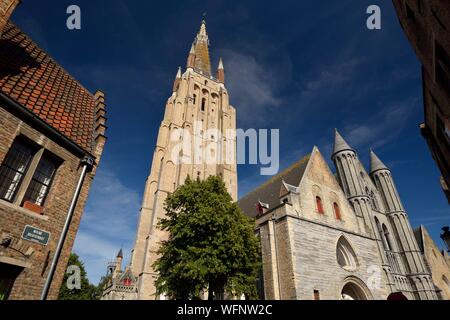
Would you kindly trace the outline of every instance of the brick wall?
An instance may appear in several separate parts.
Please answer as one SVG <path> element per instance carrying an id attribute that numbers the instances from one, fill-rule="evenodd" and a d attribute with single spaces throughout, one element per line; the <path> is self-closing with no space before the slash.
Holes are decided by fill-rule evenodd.
<path id="1" fill-rule="evenodd" d="M 62 228 L 81 172 L 79 165 L 81 159 L 45 136 L 7 111 L 0 101 L 0 161 L 1 163 L 17 135 L 21 134 L 29 138 L 64 161 L 58 169 L 45 204 L 42 216 L 0 199 L 0 237 L 5 235 L 12 236 L 13 240 L 8 248 L 0 247 L 0 262 L 10 259 L 14 259 L 14 263 L 22 263 L 26 266 L 16 280 L 9 299 L 39 299 Z M 49 294 L 49 299 L 56 299 L 59 291 L 76 234 L 93 177 L 92 173 L 87 176 L 81 192 L 69 231 Z M 45 246 L 21 239 L 21 234 L 27 224 L 51 233 L 49 244 Z"/>

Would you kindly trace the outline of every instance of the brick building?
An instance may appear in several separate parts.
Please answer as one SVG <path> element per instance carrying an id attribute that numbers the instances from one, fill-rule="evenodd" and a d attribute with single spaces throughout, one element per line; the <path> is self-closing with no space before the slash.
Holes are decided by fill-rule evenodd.
<path id="1" fill-rule="evenodd" d="M 50 288 L 48 298 L 56 300 L 90 187 L 106 141 L 104 94 L 99 91 L 93 95 L 74 79 L 31 39 L 17 27 L 8 21 L 19 0 L 2 0 L 0 6 L 0 299 L 40 299 L 68 214 L 74 209 L 67 234 Z"/>
<path id="2" fill-rule="evenodd" d="M 421 126 L 421 131 L 428 144 L 432 154 L 442 173 L 441 184 L 450 204 L 450 73 L 450 1 L 434 0 L 392 0 L 398 15 L 400 23 L 422 65 L 423 93 L 425 117 L 425 121 Z"/>

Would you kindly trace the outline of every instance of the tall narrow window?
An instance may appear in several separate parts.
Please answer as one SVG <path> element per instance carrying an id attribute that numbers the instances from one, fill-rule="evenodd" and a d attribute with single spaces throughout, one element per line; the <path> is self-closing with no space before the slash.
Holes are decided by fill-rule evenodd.
<path id="1" fill-rule="evenodd" d="M 35 150 L 27 143 L 23 140 L 20 139 L 15 141 L 8 153 L 3 163 L 0 168 L 0 198 L 9 202 L 13 202 L 20 185 L 31 161 Z"/>
<path id="2" fill-rule="evenodd" d="M 316 198 L 316 208 L 318 213 L 320 214 L 324 214 L 323 203 L 322 205 L 322 200 L 318 195 Z"/>
<path id="3" fill-rule="evenodd" d="M 318 301 L 319 299 L 320 301 L 320 291 L 318 290 L 314 290 L 314 300 Z"/>
<path id="4" fill-rule="evenodd" d="M 392 249 L 392 247 L 390 239 L 390 235 L 388 230 L 386 226 L 386 225 L 383 224 L 382 229 L 383 229 L 383 233 L 386 243 L 387 250 L 391 251 Z"/>
<path id="5" fill-rule="evenodd" d="M 441 87 L 448 92 L 450 92 L 450 58 L 443 47 L 437 42 L 435 42 L 435 68 L 436 80 Z"/>
<path id="6" fill-rule="evenodd" d="M 197 96 L 195 93 L 193 96 L 193 104 L 195 105 L 197 100 Z"/>
<path id="7" fill-rule="evenodd" d="M 40 206 L 44 206 L 43 205 L 47 196 L 58 165 L 56 160 L 52 157 L 47 154 L 44 154 L 40 161 L 31 181 L 24 198 L 24 202 L 28 201 Z"/>
<path id="8" fill-rule="evenodd" d="M 377 211 L 379 211 L 378 205 L 377 204 L 377 200 L 375 195 L 373 191 L 370 194 L 372 208 Z"/>
<path id="9" fill-rule="evenodd" d="M 337 220 L 342 220 L 340 209 L 337 203 L 335 203 L 333 204 L 335 216 Z"/>
<path id="10" fill-rule="evenodd" d="M 206 103 L 206 98 L 202 98 L 201 107 L 201 111 L 205 111 Z"/>

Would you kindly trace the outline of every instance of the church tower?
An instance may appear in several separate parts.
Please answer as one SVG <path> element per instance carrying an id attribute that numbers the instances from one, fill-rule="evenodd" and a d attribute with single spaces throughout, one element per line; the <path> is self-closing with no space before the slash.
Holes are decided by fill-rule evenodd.
<path id="1" fill-rule="evenodd" d="M 360 163 L 357 154 L 353 148 L 352 149 L 336 129 L 335 134 L 335 139 L 332 159 L 335 165 L 340 183 L 348 199 L 355 211 L 357 217 L 360 230 L 362 231 L 366 230 L 373 231 L 370 214 L 371 216 L 372 209 L 370 204 L 371 200 L 369 195 L 366 193 L 362 179 L 360 174 L 361 170 L 359 166 Z"/>
<path id="2" fill-rule="evenodd" d="M 161 123 L 149 177 L 146 182 L 135 245 L 132 254 L 131 269 L 138 278 L 138 291 L 139 299 L 144 300 L 158 299 L 154 283 L 157 276 L 151 265 L 158 259 L 157 252 L 162 241 L 167 239 L 168 235 L 157 227 L 158 221 L 165 216 L 164 203 L 167 196 L 183 184 L 188 175 L 193 178 L 204 179 L 212 175 L 220 176 L 224 181 L 231 196 L 236 202 L 237 193 L 236 140 L 235 136 L 236 122 L 236 111 L 229 103 L 229 97 L 225 85 L 224 62 L 220 59 L 216 74 L 212 74 L 209 50 L 209 39 L 206 28 L 206 22 L 203 20 L 199 31 L 189 51 L 186 70 L 179 68 L 173 84 L 173 91 L 166 104 L 164 118 Z"/>
<path id="3" fill-rule="evenodd" d="M 371 165 L 370 174 L 378 190 L 379 190 L 386 209 L 386 213 L 389 218 L 397 240 L 399 253 L 406 267 L 406 274 L 413 286 L 413 290 L 417 298 L 422 300 L 437 299 L 436 291 L 428 269 L 424 261 L 420 250 L 416 241 L 405 210 L 400 198 L 390 170 L 378 157 L 372 150 L 371 153 Z"/>

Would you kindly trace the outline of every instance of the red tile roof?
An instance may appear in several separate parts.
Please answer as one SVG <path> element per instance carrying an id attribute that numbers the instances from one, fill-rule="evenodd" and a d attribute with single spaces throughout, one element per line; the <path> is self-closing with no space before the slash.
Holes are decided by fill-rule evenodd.
<path id="1" fill-rule="evenodd" d="M 60 66 L 45 52 L 25 34 L 10 22 L 4 29 L 0 41 L 0 90 L 38 116 L 48 124 L 89 152 L 93 150 L 95 131 L 95 106 L 96 101 L 93 95 L 81 85 Z"/>

